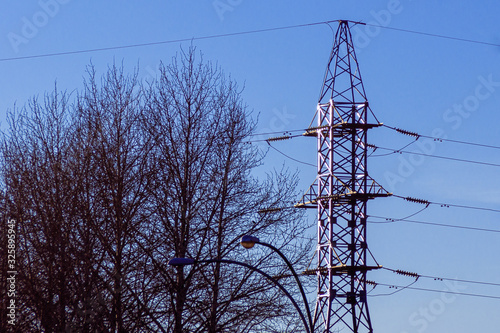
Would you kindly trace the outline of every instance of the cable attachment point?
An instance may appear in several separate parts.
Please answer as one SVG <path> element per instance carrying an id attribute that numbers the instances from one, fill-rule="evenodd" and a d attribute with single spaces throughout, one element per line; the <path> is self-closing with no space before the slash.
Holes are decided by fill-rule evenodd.
<path id="1" fill-rule="evenodd" d="M 405 130 L 399 128 L 395 128 L 396 131 L 402 134 L 407 135 L 413 137 L 417 138 L 416 139 L 417 141 L 420 137 L 421 136 L 417 133 Z"/>
<path id="2" fill-rule="evenodd" d="M 400 270 L 395 270 L 394 272 L 397 274 L 405 276 L 414 277 L 416 279 L 417 279 L 421 276 L 419 274 L 411 272 Z"/>
<path id="3" fill-rule="evenodd" d="M 430 202 L 426 200 L 422 199 L 415 198 L 409 197 L 405 197 L 404 200 L 411 202 L 413 202 L 421 204 L 430 205 Z"/>
<path id="4" fill-rule="evenodd" d="M 269 143 L 275 141 L 279 141 L 291 139 L 291 135 L 285 135 L 287 136 L 272 137 L 267 139 L 266 142 Z"/>
<path id="5" fill-rule="evenodd" d="M 371 285 L 375 287 L 379 284 L 374 281 L 368 280 L 364 280 L 365 283 L 369 285 Z"/>

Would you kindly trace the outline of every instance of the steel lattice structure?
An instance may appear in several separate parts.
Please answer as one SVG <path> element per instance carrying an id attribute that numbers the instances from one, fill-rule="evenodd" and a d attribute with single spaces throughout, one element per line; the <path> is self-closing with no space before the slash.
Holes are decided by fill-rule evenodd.
<path id="1" fill-rule="evenodd" d="M 377 197 L 390 195 L 367 174 L 367 129 L 382 125 L 378 122 L 370 124 L 368 117 L 376 119 L 370 110 L 361 78 L 349 28 L 349 21 L 340 21 L 332 51 L 329 60 L 317 108 L 317 127 L 310 128 L 305 134 L 317 138 L 318 155 L 316 180 L 296 207 L 317 208 L 318 219 L 317 268 L 309 271 L 318 277 L 318 291 L 314 319 L 316 332 L 373 332 L 366 299 L 366 272 L 380 267 L 367 263 L 369 253 L 366 236 L 367 200 Z"/>

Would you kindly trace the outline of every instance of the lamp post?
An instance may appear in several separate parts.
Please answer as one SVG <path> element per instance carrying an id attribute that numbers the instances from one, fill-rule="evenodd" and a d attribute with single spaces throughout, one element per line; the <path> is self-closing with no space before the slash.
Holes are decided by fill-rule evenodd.
<path id="1" fill-rule="evenodd" d="M 290 270 L 296 281 L 301 293 L 306 311 L 310 329 L 312 333 L 314 330 L 314 325 L 308 303 L 306 295 L 301 282 L 297 274 L 292 265 L 283 253 L 278 249 L 272 245 L 261 241 L 256 237 L 248 235 L 245 235 L 241 237 L 240 243 L 243 247 L 247 249 L 251 249 L 256 244 L 262 245 L 271 249 L 279 255 L 284 261 Z"/>
<path id="2" fill-rule="evenodd" d="M 193 265 L 201 263 L 217 263 L 215 262 L 238 265 L 245 267 L 264 276 L 270 281 L 276 285 L 280 289 L 281 289 L 290 300 L 299 314 L 304 325 L 305 329 L 307 333 L 313 333 L 310 329 L 307 321 L 299 306 L 289 292 L 285 289 L 283 285 L 281 284 L 271 276 L 263 271 L 255 267 L 245 263 L 231 260 L 221 259 L 216 259 L 196 260 L 189 258 L 174 258 L 168 261 L 168 265 L 176 267 L 181 267 L 189 265 Z"/>

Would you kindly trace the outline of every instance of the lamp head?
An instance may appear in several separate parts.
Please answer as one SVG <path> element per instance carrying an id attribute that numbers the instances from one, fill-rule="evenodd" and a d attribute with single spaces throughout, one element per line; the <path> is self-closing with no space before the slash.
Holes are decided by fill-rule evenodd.
<path id="1" fill-rule="evenodd" d="M 171 258 L 173 259 L 169 260 L 168 265 L 176 267 L 180 266 L 193 265 L 195 262 L 195 260 L 190 258 Z"/>
<path id="2" fill-rule="evenodd" d="M 256 237 L 248 235 L 245 235 L 241 237 L 240 243 L 241 245 L 247 249 L 248 249 L 252 248 L 255 244 L 259 242 L 259 239 Z"/>

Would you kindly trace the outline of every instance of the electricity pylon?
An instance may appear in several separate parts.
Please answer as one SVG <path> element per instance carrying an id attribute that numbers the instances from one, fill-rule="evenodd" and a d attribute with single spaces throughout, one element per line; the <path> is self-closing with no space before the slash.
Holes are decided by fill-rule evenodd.
<path id="1" fill-rule="evenodd" d="M 381 267 L 377 265 L 369 265 L 367 261 L 369 252 L 367 242 L 367 201 L 374 198 L 391 195 L 369 176 L 367 170 L 367 130 L 382 125 L 378 122 L 369 107 L 358 66 L 348 21 L 340 21 L 332 51 L 329 60 L 315 115 L 317 126 L 309 128 L 304 135 L 317 137 L 317 176 L 315 181 L 296 207 L 317 208 L 318 225 L 317 254 L 317 268 L 308 272 L 317 276 L 318 283 L 317 298 L 314 317 L 315 327 L 314 332 L 373 332 L 367 304 L 366 281 L 366 272 Z M 369 123 L 372 119 L 377 122 Z"/>

